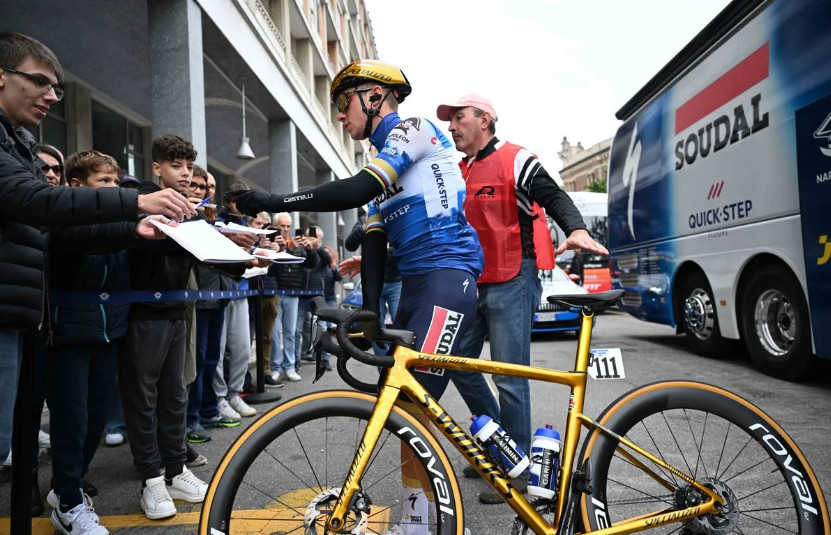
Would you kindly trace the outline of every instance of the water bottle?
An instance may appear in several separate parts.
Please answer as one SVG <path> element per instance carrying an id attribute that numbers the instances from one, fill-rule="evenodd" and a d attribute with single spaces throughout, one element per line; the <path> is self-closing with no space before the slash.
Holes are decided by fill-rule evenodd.
<path id="1" fill-rule="evenodd" d="M 514 478 L 523 473 L 530 463 L 527 456 L 505 432 L 502 428 L 487 415 L 474 416 L 471 419 L 471 432 L 474 438 L 489 451 L 495 460 L 500 463 L 508 476 Z"/>
<path id="2" fill-rule="evenodd" d="M 545 428 L 540 428 L 535 432 L 532 443 L 531 456 L 531 466 L 527 490 L 528 494 L 548 499 L 553 499 L 557 491 L 557 476 L 560 448 L 560 434 L 550 426 L 546 424 Z"/>

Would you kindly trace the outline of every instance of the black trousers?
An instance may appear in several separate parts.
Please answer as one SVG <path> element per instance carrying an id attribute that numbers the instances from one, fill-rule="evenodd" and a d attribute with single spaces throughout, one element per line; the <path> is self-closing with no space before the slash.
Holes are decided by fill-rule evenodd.
<path id="1" fill-rule="evenodd" d="M 144 320 L 130 323 L 119 354 L 118 372 L 123 402 L 127 432 L 134 463 L 143 480 L 158 477 L 163 467 L 169 476 L 181 473 L 186 457 L 185 437 L 186 433 L 186 413 L 188 396 L 184 378 L 184 367 L 186 340 L 185 320 Z"/>

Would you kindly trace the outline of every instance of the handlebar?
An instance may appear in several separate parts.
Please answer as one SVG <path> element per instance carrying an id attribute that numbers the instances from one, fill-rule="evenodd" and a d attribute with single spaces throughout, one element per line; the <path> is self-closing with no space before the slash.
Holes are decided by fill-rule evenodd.
<path id="1" fill-rule="evenodd" d="M 359 310 L 353 311 L 328 307 L 324 299 L 319 296 L 312 299 L 312 311 L 319 319 L 337 324 L 336 333 L 338 344 L 348 357 L 353 358 L 364 364 L 375 366 L 390 367 L 395 363 L 392 356 L 379 356 L 367 353 L 356 346 L 348 337 L 348 329 L 354 323 L 363 322 L 363 331 L 366 338 L 372 340 L 380 338 L 381 334 L 377 327 L 377 316 L 374 312 L 367 310 Z"/>

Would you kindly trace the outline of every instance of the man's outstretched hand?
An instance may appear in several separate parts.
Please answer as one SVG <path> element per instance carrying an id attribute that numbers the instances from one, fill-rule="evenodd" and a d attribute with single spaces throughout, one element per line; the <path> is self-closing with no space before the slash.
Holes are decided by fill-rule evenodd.
<path id="1" fill-rule="evenodd" d="M 567 239 L 563 241 L 561 245 L 556 250 L 554 255 L 558 255 L 568 249 L 580 249 L 591 252 L 608 255 L 608 250 L 601 244 L 595 241 L 585 229 L 579 229 L 573 231 Z"/>
<path id="2" fill-rule="evenodd" d="M 193 216 L 196 212 L 194 206 L 184 197 L 173 189 L 163 189 L 163 190 L 148 194 L 138 196 L 138 212 L 149 215 L 162 215 L 180 222 Z"/>
<path id="3" fill-rule="evenodd" d="M 265 211 L 273 211 L 271 208 L 273 204 L 271 194 L 260 191 L 250 190 L 233 190 L 225 193 L 226 202 L 235 202 L 238 210 L 246 215 L 254 216 L 260 212 Z"/>

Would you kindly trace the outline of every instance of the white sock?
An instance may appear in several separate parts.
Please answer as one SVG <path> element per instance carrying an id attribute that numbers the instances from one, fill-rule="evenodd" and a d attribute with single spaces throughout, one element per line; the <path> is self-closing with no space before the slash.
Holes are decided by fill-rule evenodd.
<path id="1" fill-rule="evenodd" d="M 420 488 L 413 488 L 405 486 L 403 494 L 403 514 L 401 527 L 406 535 L 426 535 L 428 532 L 427 525 L 428 521 L 429 501 L 425 495 L 424 490 Z"/>

